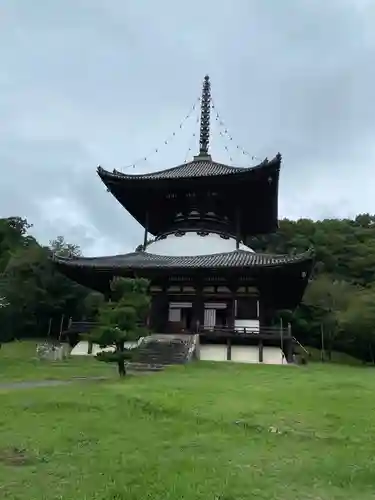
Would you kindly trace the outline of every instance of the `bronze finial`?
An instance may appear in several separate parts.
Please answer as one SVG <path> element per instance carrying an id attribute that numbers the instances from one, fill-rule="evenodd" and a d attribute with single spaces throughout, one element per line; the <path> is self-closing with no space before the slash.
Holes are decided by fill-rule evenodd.
<path id="1" fill-rule="evenodd" d="M 201 104 L 200 134 L 200 150 L 199 154 L 202 156 L 207 156 L 209 148 L 210 128 L 210 119 L 211 97 L 211 87 L 210 80 L 207 74 L 204 79 L 202 91 Z"/>

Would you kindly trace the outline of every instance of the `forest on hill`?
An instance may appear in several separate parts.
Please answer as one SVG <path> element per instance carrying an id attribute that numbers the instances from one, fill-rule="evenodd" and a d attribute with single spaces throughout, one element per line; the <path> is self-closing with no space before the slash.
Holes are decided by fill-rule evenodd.
<path id="1" fill-rule="evenodd" d="M 375 216 L 362 214 L 353 219 L 328 219 L 320 221 L 305 219 L 294 221 L 285 219 L 280 221 L 280 228 L 275 234 L 259 238 L 254 238 L 246 242 L 256 251 L 286 254 L 302 252 L 313 246 L 316 252 L 316 264 L 312 281 L 309 285 L 301 305 L 293 314 L 289 311 L 281 311 L 280 315 L 285 322 L 291 322 L 295 336 L 302 344 L 320 348 L 323 334 L 324 344 L 329 357 L 330 350 L 337 350 L 349 353 L 365 361 L 374 362 L 375 341 Z M 14 338 L 56 336 L 62 328 L 66 327 L 69 319 L 94 318 L 102 299 L 101 295 L 86 289 L 70 281 L 55 270 L 49 259 L 53 252 L 69 255 L 80 255 L 80 247 L 67 243 L 61 235 L 48 246 L 40 245 L 32 235 L 32 226 L 24 219 L 17 217 L 0 219 L 0 343 Z"/>

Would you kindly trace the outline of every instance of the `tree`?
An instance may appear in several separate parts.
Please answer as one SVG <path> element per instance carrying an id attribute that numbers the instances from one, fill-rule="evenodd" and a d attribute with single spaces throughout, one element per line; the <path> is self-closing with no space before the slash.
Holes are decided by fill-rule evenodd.
<path id="1" fill-rule="evenodd" d="M 306 291 L 304 299 L 304 303 L 311 308 L 315 309 L 315 316 L 318 320 L 319 326 L 323 329 L 325 348 L 326 346 L 328 358 L 330 361 L 335 341 L 340 333 L 339 314 L 347 308 L 351 300 L 352 296 L 357 290 L 354 286 L 344 281 L 335 281 L 329 276 L 325 275 L 321 275 L 311 283 Z M 315 330 L 315 334 L 320 334 L 320 332 Z"/>
<path id="2" fill-rule="evenodd" d="M 98 292 L 92 291 L 85 297 L 83 304 L 84 317 L 89 320 L 93 320 L 97 318 L 100 310 L 104 303 L 104 295 Z"/>
<path id="3" fill-rule="evenodd" d="M 155 238 L 150 238 L 152 239 L 147 239 L 146 244 L 145 246 L 143 243 L 138 245 L 135 249 L 135 252 L 140 252 L 144 251 L 146 247 L 155 241 Z"/>
<path id="4" fill-rule="evenodd" d="M 7 324 L 9 315 L 8 313 L 9 309 L 9 303 L 2 290 L 4 282 L 0 281 L 0 326 L 1 324 L 0 333 L 0 349 L 2 344 L 11 340 L 11 334 L 10 329 Z"/>
<path id="5" fill-rule="evenodd" d="M 343 337 L 350 346 L 351 350 L 361 359 L 365 361 L 370 361 L 375 365 L 375 289 L 369 288 L 365 290 L 358 290 L 352 297 L 347 307 L 341 311 L 338 318 Z"/>
<path id="6" fill-rule="evenodd" d="M 14 217 L 9 220 L 0 220 L 0 234 L 7 234 L 3 239 L 3 254 L 0 253 L 0 261 L 7 262 L 0 277 L 0 296 L 6 300 L 8 307 L 0 309 L 1 336 L 6 338 L 41 337 L 48 335 L 50 320 L 52 325 L 52 334 L 57 334 L 62 316 L 69 317 L 83 317 L 84 301 L 89 291 L 65 277 L 57 271 L 50 260 L 51 250 L 47 247 L 42 247 L 32 238 L 25 233 L 30 226 Z M 72 250 L 72 246 L 64 242 L 63 237 L 56 240 L 60 251 L 65 252 Z M 75 252 L 79 253 L 79 249 L 73 246 Z M 6 259 L 1 259 L 6 253 Z"/>
<path id="7" fill-rule="evenodd" d="M 124 347 L 125 341 L 132 341 L 137 340 L 141 337 L 148 335 L 148 330 L 143 326 L 146 322 L 150 301 L 147 291 L 148 289 L 148 281 L 143 279 L 133 279 L 117 278 L 111 282 L 112 301 L 102 304 L 99 311 L 99 316 L 98 327 L 89 335 L 89 339 L 93 342 L 99 344 L 100 348 L 110 347 L 114 347 L 114 351 L 110 352 L 102 352 L 97 355 L 98 361 L 112 362 L 117 364 L 119 376 L 122 377 L 126 375 L 126 367 L 125 362 L 133 357 L 133 351 Z"/>
<path id="8" fill-rule="evenodd" d="M 36 240 L 32 236 L 27 235 L 27 231 L 32 227 L 26 220 L 19 217 L 10 217 L 8 218 L 0 219 L 0 273 L 3 273 L 13 252 L 19 248 L 24 248 L 33 244 L 36 244 Z"/>
<path id="9" fill-rule="evenodd" d="M 81 256 L 81 251 L 78 245 L 70 244 L 66 242 L 63 236 L 59 236 L 54 240 L 50 241 L 50 248 L 53 254 L 57 254 L 62 257 L 77 257 Z"/>

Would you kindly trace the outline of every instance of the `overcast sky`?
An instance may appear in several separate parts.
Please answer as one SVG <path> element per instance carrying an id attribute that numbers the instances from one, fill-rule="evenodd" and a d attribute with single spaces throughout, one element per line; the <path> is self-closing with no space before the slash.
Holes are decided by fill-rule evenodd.
<path id="1" fill-rule="evenodd" d="M 121 169 L 158 147 L 159 151 L 126 172 L 154 171 L 178 165 L 197 152 L 198 146 L 193 134 L 197 129 L 197 112 L 193 112 L 180 130 L 179 125 L 199 96 L 203 77 L 207 72 L 211 77 L 214 102 L 234 141 L 222 136 L 223 128 L 215 120 L 212 132 L 212 155 L 219 161 L 245 166 L 250 159 L 239 152 L 237 145 L 259 158 L 271 157 L 279 151 L 283 154 L 279 204 L 281 217 L 346 217 L 361 212 L 375 213 L 375 2 L 371 0 L 235 0 L 228 2 L 214 0 L 179 2 L 171 0 L 63 0 L 1 0 L 0 14 L 0 217 L 20 215 L 34 224 L 33 233 L 44 243 L 62 233 L 69 242 L 79 244 L 87 255 L 130 252 L 142 239 L 142 230 L 106 190 L 96 173 L 96 166 Z M 163 142 L 175 132 L 175 137 L 167 146 Z"/>

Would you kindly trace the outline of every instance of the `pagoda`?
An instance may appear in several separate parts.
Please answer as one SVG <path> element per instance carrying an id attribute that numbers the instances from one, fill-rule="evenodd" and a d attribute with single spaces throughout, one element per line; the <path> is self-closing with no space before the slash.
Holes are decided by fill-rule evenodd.
<path id="1" fill-rule="evenodd" d="M 278 227 L 278 192 L 281 157 L 279 153 L 271 160 L 266 159 L 256 166 L 244 168 L 230 166 L 214 161 L 209 152 L 211 96 L 210 80 L 207 75 L 204 80 L 201 101 L 200 135 L 199 152 L 190 162 L 165 170 L 143 174 L 126 174 L 115 170 L 111 172 L 99 166 L 97 172 L 107 189 L 118 201 L 144 228 L 144 243 L 135 251 L 127 254 L 89 258 L 70 258 L 54 257 L 54 263 L 63 274 L 82 285 L 101 292 L 110 299 L 110 282 L 115 276 L 147 278 L 150 282 L 151 306 L 149 321 L 151 329 L 158 333 L 199 332 L 202 340 L 218 340 L 238 339 L 242 342 L 254 340 L 262 344 L 279 345 L 280 334 L 287 345 L 286 357 L 290 359 L 292 352 L 292 335 L 289 328 L 282 332 L 269 327 L 277 310 L 294 310 L 301 300 L 313 268 L 314 256 L 312 250 L 296 255 L 276 255 L 255 252 L 245 244 L 253 236 L 274 232 Z"/>

